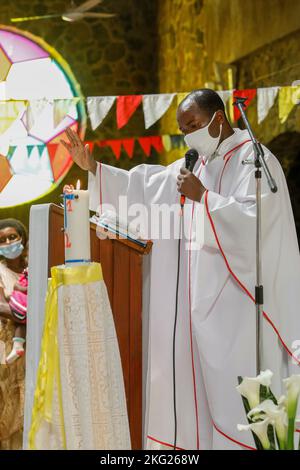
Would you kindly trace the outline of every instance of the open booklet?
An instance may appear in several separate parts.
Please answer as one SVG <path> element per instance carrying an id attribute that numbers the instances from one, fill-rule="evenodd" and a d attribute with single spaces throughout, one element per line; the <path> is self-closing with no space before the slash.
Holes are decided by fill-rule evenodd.
<path id="1" fill-rule="evenodd" d="M 100 215 L 95 214 L 90 218 L 90 222 L 91 222 L 102 228 L 111 232 L 117 235 L 121 238 L 124 238 L 132 241 L 142 246 L 147 246 L 147 241 L 138 227 L 133 224 L 118 217 L 115 212 L 107 210 Z"/>

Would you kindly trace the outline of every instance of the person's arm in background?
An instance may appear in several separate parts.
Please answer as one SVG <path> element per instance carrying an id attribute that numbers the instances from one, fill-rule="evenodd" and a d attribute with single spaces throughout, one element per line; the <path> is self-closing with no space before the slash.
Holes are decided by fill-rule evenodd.
<path id="1" fill-rule="evenodd" d="M 3 287 L 0 287 L 0 317 L 7 319 L 12 319 L 11 311 L 8 303 L 5 297 Z"/>
<path id="2" fill-rule="evenodd" d="M 0 320 L 2 319 L 6 319 L 13 320 L 14 323 L 18 323 L 22 324 L 22 321 L 18 321 L 18 319 L 14 316 L 12 314 L 8 301 L 6 300 L 4 292 L 4 288 L 0 286 Z"/>

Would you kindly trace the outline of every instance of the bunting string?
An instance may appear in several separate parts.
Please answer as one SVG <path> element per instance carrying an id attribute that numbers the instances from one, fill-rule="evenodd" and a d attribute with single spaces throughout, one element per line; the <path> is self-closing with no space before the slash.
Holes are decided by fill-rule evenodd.
<path id="1" fill-rule="evenodd" d="M 15 120 L 19 119 L 22 112 L 22 121 L 29 134 L 43 113 L 52 113 L 55 129 L 69 116 L 81 99 L 85 103 L 92 130 L 96 130 L 110 113 L 115 109 L 116 123 L 118 129 L 124 128 L 129 122 L 136 111 L 140 108 L 144 115 L 145 129 L 148 129 L 161 119 L 174 102 L 178 105 L 189 93 L 171 93 L 146 95 L 110 96 L 98 96 L 83 98 L 76 97 L 65 99 L 48 100 L 44 98 L 39 100 L 6 100 L 0 101 L 0 136 L 6 132 L 7 128 L 11 126 Z M 281 123 L 285 122 L 294 108 L 300 102 L 300 85 L 295 86 L 262 88 L 241 90 L 225 90 L 217 91 L 226 106 L 232 106 L 234 96 L 246 97 L 246 108 L 256 103 L 258 125 L 266 119 L 271 109 L 276 106 L 278 118 Z M 235 107 L 232 114 L 234 122 L 240 118 L 240 111 Z M 128 155 L 132 153 L 131 143 L 126 143 L 122 146 L 127 149 Z M 147 140 L 144 145 L 148 153 Z"/>
<path id="2" fill-rule="evenodd" d="M 94 147 L 97 146 L 101 148 L 110 147 L 110 148 L 117 159 L 119 159 L 123 150 L 127 154 L 130 159 L 133 158 L 134 152 L 137 144 L 145 155 L 149 157 L 153 148 L 158 153 L 165 151 L 163 150 L 181 149 L 185 150 L 186 146 L 183 135 L 164 135 L 158 136 L 160 135 L 151 136 L 135 137 L 123 139 L 113 139 L 105 140 L 85 141 L 84 144 L 89 144 L 90 151 L 93 151 Z M 34 149 L 37 149 L 39 158 L 41 158 L 46 147 L 47 148 L 51 162 L 55 157 L 59 143 L 46 143 L 48 144 L 26 145 L 27 155 L 29 159 L 33 153 Z M 8 160 L 12 160 L 18 146 L 10 146 L 8 150 L 7 157 Z"/>

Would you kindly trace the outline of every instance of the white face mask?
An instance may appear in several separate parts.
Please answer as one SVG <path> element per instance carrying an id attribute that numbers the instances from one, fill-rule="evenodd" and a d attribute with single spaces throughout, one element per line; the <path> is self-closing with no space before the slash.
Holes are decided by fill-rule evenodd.
<path id="1" fill-rule="evenodd" d="M 186 135 L 184 138 L 185 142 L 189 148 L 192 148 L 196 150 L 200 156 L 210 157 L 214 153 L 217 148 L 219 144 L 220 139 L 222 130 L 222 123 L 220 126 L 220 132 L 218 138 L 212 137 L 209 133 L 208 128 L 216 115 L 216 111 L 207 126 L 206 126 Z"/>

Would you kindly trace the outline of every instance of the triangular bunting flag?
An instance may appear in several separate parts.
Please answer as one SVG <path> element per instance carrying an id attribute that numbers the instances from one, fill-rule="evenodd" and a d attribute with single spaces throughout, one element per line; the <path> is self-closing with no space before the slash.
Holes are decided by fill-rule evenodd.
<path id="1" fill-rule="evenodd" d="M 248 89 L 244 90 L 235 90 L 234 93 L 234 97 L 240 97 L 247 98 L 247 99 L 244 104 L 245 105 L 244 109 L 246 109 L 249 105 L 256 95 L 256 89 Z M 237 121 L 240 117 L 241 115 L 239 110 L 235 105 L 234 108 L 234 121 Z"/>
<path id="2" fill-rule="evenodd" d="M 147 129 L 152 126 L 155 122 L 163 116 L 169 108 L 174 98 L 175 93 L 171 94 L 165 94 L 143 95 L 143 107 L 145 123 L 145 128 Z"/>
<path id="3" fill-rule="evenodd" d="M 44 98 L 42 99 L 36 100 L 32 100 L 28 101 L 27 108 L 24 118 L 24 124 L 28 132 L 30 132 L 30 131 L 39 117 L 42 113 L 45 108 L 49 103 L 48 99 Z"/>
<path id="4" fill-rule="evenodd" d="M 126 152 L 130 159 L 131 158 L 133 157 L 134 146 L 135 142 L 134 138 L 130 138 L 132 139 L 124 139 L 122 140 L 122 144 Z"/>
<path id="5" fill-rule="evenodd" d="M 34 145 L 27 145 L 27 155 L 29 159 L 34 148 Z"/>
<path id="6" fill-rule="evenodd" d="M 125 126 L 141 102 L 142 100 L 142 95 L 132 95 L 128 96 L 119 96 L 117 99 L 117 125 L 118 129 L 119 129 Z"/>
<path id="7" fill-rule="evenodd" d="M 171 139 L 170 135 L 163 135 L 162 138 L 163 148 L 164 146 L 165 151 L 169 152 L 170 150 L 171 152 L 172 146 Z"/>
<path id="8" fill-rule="evenodd" d="M 164 150 L 163 146 L 162 137 L 160 136 L 154 136 L 150 138 L 151 140 L 151 144 L 159 154 L 161 152 Z"/>
<path id="9" fill-rule="evenodd" d="M 119 159 L 121 154 L 121 152 L 122 140 L 118 139 L 114 140 L 108 140 L 106 141 L 106 145 L 110 146 L 113 152 L 117 159 Z"/>
<path id="10" fill-rule="evenodd" d="M 78 102 L 80 98 L 78 97 L 79 98 L 65 99 L 58 99 L 54 100 L 53 107 L 53 118 L 54 128 L 56 128 L 63 120 L 69 113 L 72 107 L 73 106 L 78 103 Z"/>
<path id="11" fill-rule="evenodd" d="M 25 101 L 19 101 L 11 100 L 9 101 L 0 101 L 0 135 L 4 133 L 14 122 L 20 118 L 25 109 Z"/>
<path id="12" fill-rule="evenodd" d="M 233 93 L 233 90 L 224 90 L 220 91 L 216 91 L 218 95 L 219 95 L 223 102 L 226 107 L 226 105 L 230 97 L 232 97 Z"/>
<path id="13" fill-rule="evenodd" d="M 273 106 L 279 90 L 279 87 L 271 87 L 269 88 L 258 88 L 257 91 L 257 106 L 258 122 L 259 124 L 265 119 L 268 114 L 269 111 L 272 107 Z"/>
<path id="14" fill-rule="evenodd" d="M 17 147 L 15 146 L 10 146 L 8 150 L 8 152 L 6 158 L 9 160 L 11 160 Z"/>
<path id="15" fill-rule="evenodd" d="M 105 140 L 97 140 L 99 141 L 95 141 L 94 144 L 101 148 L 101 147 L 105 147 L 107 145 Z"/>
<path id="16" fill-rule="evenodd" d="M 234 93 L 234 97 L 237 96 L 243 98 L 247 98 L 247 99 L 244 104 L 244 109 L 248 108 L 249 105 L 253 99 L 256 95 L 256 90 L 254 89 L 250 89 L 246 90 L 235 90 Z M 237 121 L 241 116 L 240 110 L 235 106 L 234 107 L 234 120 Z"/>
<path id="17" fill-rule="evenodd" d="M 109 112 L 113 105 L 116 99 L 116 96 L 107 96 L 105 97 L 91 97 L 87 98 L 87 105 L 89 117 L 91 122 L 91 126 L 93 130 L 97 129 Z"/>
<path id="18" fill-rule="evenodd" d="M 171 140 L 172 149 L 178 149 L 183 148 L 185 147 L 184 142 L 183 136 L 181 135 L 172 135 L 170 136 Z"/>
<path id="19" fill-rule="evenodd" d="M 137 139 L 147 157 L 149 157 L 151 153 L 151 137 L 141 137 Z"/>
<path id="20" fill-rule="evenodd" d="M 279 93 L 279 119 L 281 123 L 284 123 L 288 117 L 293 108 L 299 103 L 300 95 L 300 86 L 296 86 L 298 87 L 284 87 L 280 88 Z"/>
<path id="21" fill-rule="evenodd" d="M 38 150 L 39 156 L 41 159 L 44 149 L 45 149 L 45 145 L 39 145 L 37 146 Z"/>

